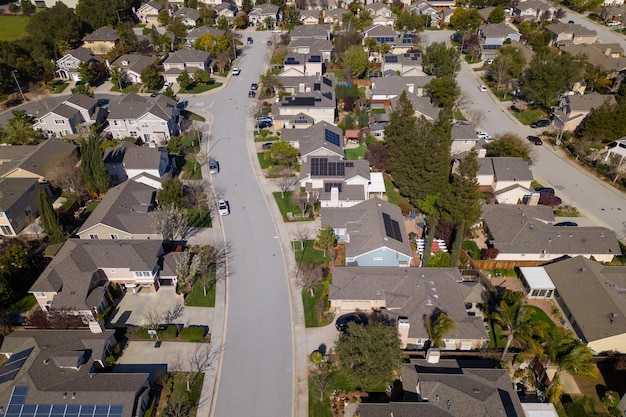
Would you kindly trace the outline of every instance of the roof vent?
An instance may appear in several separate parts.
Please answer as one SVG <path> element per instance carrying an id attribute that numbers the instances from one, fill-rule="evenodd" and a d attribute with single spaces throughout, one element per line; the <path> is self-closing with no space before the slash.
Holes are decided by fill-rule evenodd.
<path id="1" fill-rule="evenodd" d="M 534 230 L 534 226 L 532 223 L 530 224 L 529 225 L 530 230 Z"/>
<path id="2" fill-rule="evenodd" d="M 613 312 L 609 315 L 611 315 L 611 318 L 617 318 L 618 314 L 614 312 Z"/>
<path id="3" fill-rule="evenodd" d="M 63 399 L 66 399 L 67 397 L 67 393 L 66 391 L 63 395 Z"/>
<path id="4" fill-rule="evenodd" d="M 72 397 L 70 398 L 75 399 L 76 397 L 76 392 L 73 392 L 72 395 Z"/>
<path id="5" fill-rule="evenodd" d="M 476 388 L 474 388 L 473 391 L 473 393 L 477 393 L 476 394 L 480 393 L 480 389 Z"/>
<path id="6" fill-rule="evenodd" d="M 570 232 L 569 237 L 572 238 L 573 236 L 572 232 L 571 234 Z"/>
<path id="7" fill-rule="evenodd" d="M 581 269 L 580 267 L 580 272 L 586 272 L 586 268 L 582 267 Z"/>
<path id="8" fill-rule="evenodd" d="M 46 366 L 47 365 L 50 363 L 50 359 L 44 359 L 43 362 Z"/>
<path id="9" fill-rule="evenodd" d="M 606 237 L 605 236 L 605 235 L 602 231 L 600 234 L 601 239 L 602 238 Z"/>

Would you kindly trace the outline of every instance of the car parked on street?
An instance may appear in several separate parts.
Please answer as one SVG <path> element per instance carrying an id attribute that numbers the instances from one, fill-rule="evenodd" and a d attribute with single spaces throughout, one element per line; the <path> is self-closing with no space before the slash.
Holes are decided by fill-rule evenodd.
<path id="1" fill-rule="evenodd" d="M 252 90 L 250 90 L 248 94 L 249 99 L 250 98 L 254 98 L 256 94 L 256 92 Z"/>
<path id="2" fill-rule="evenodd" d="M 537 128 L 546 127 L 550 126 L 551 122 L 549 119 L 540 119 L 530 124 L 530 127 L 533 128 Z"/>
<path id="3" fill-rule="evenodd" d="M 209 158 L 209 170 L 211 174 L 215 174 L 219 173 L 220 170 L 220 166 L 218 161 L 216 160 L 211 158 L 210 160 Z"/>
<path id="4" fill-rule="evenodd" d="M 230 211 L 229 205 L 228 201 L 224 200 L 225 199 L 220 199 L 218 202 L 218 210 L 220 215 L 223 216 L 229 215 Z"/>
<path id="5" fill-rule="evenodd" d="M 254 42 L 252 37 L 248 37 L 247 40 L 247 44 L 253 44 L 253 42 Z"/>
<path id="6" fill-rule="evenodd" d="M 478 138 L 481 139 L 487 140 L 491 140 L 492 138 L 487 132 L 481 131 L 477 131 L 476 133 Z"/>
<path id="7" fill-rule="evenodd" d="M 542 141 L 539 137 L 530 135 L 532 136 L 527 136 L 527 138 L 529 141 L 534 143 L 534 145 L 542 145 L 543 142 Z"/>
<path id="8" fill-rule="evenodd" d="M 236 67 L 234 69 L 233 67 L 232 74 L 233 76 L 237 76 L 240 75 L 241 71 L 240 68 Z"/>
<path id="9" fill-rule="evenodd" d="M 487 92 L 488 89 L 487 88 L 485 85 L 480 85 L 479 88 L 480 91 L 483 92 Z"/>
<path id="10" fill-rule="evenodd" d="M 267 128 L 272 126 L 272 122 L 268 120 L 264 120 L 257 123 L 257 127 L 258 129 L 262 129 Z"/>
<path id="11" fill-rule="evenodd" d="M 256 91 L 258 89 L 258 85 L 257 83 L 253 83 L 252 82 L 251 87 L 250 89 L 254 91 Z"/>

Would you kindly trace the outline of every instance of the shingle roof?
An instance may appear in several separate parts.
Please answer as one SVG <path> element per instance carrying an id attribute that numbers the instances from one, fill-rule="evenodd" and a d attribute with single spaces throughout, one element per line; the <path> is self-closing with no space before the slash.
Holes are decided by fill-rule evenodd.
<path id="1" fill-rule="evenodd" d="M 111 64 L 119 68 L 133 71 L 139 74 L 146 68 L 151 65 L 155 62 L 155 57 L 146 56 L 134 54 L 123 54 Z"/>
<path id="2" fill-rule="evenodd" d="M 167 59 L 162 64 L 185 63 L 193 63 L 206 62 L 211 58 L 211 54 L 209 52 L 192 49 L 183 49 L 170 53 Z"/>
<path id="3" fill-rule="evenodd" d="M 318 37 L 327 37 L 331 30 L 330 25 L 326 24 L 316 24 L 314 25 L 305 25 L 297 26 L 291 30 L 290 37 L 291 35 L 291 39 L 303 38 Z"/>
<path id="4" fill-rule="evenodd" d="M 487 37 L 506 37 L 512 34 L 519 34 L 519 32 L 513 27 L 505 23 L 498 23 L 496 24 L 491 24 L 481 25 L 478 29 Z"/>
<path id="5" fill-rule="evenodd" d="M 129 93 L 122 98 L 118 103 L 111 103 L 108 118 L 109 120 L 116 119 L 128 119 L 137 118 L 149 112 L 161 118 L 166 121 L 170 119 L 173 109 L 177 106 L 175 101 L 161 94 L 156 97 L 144 97 L 134 93 Z"/>
<path id="6" fill-rule="evenodd" d="M 623 57 L 623 48 L 618 44 L 585 44 L 579 45 L 566 44 L 559 46 L 559 50 L 569 53 L 574 56 L 581 54 L 586 54 L 588 62 L 592 63 L 609 72 L 621 71 L 626 69 L 626 58 Z"/>
<path id="7" fill-rule="evenodd" d="M 0 178 L 0 212 L 4 212 L 11 208 L 28 190 L 31 187 L 37 184 L 37 178 Z"/>
<path id="8" fill-rule="evenodd" d="M 186 7 L 178 9 L 174 14 L 174 18 L 175 17 L 182 19 L 187 18 L 196 21 L 201 18 L 199 11 L 195 9 Z"/>
<path id="9" fill-rule="evenodd" d="M 479 174 L 483 175 L 492 173 L 497 181 L 532 181 L 533 177 L 532 173 L 527 162 L 520 158 L 512 157 L 487 157 L 485 158 L 478 158 L 479 166 Z"/>
<path id="10" fill-rule="evenodd" d="M 434 76 L 411 76 L 407 77 L 395 75 L 385 77 L 372 79 L 372 94 L 400 95 L 404 90 L 408 91 L 411 85 L 415 88 L 423 87 L 435 78 Z"/>
<path id="11" fill-rule="evenodd" d="M 93 52 L 90 49 L 82 47 L 78 47 L 77 49 L 71 50 L 66 51 L 65 55 L 70 55 L 79 60 L 82 62 L 87 62 L 93 60 L 97 60 L 97 61 L 101 60 L 94 56 Z"/>
<path id="12" fill-rule="evenodd" d="M 119 38 L 117 30 L 109 27 L 100 27 L 93 32 L 85 36 L 84 39 L 86 41 L 93 41 L 91 42 L 100 41 L 117 41 Z"/>
<path id="13" fill-rule="evenodd" d="M 319 122 L 308 128 L 304 129 L 282 129 L 281 134 L 281 140 L 286 141 L 295 141 L 299 142 L 299 151 L 301 155 L 305 155 L 323 148 L 329 152 L 342 156 L 344 155 L 343 148 L 343 133 L 339 128 L 326 122 Z M 340 141 L 339 146 L 325 140 L 325 135 L 326 131 L 332 132 L 338 136 Z"/>
<path id="14" fill-rule="evenodd" d="M 438 117 L 440 110 L 439 108 L 432 105 L 430 97 L 425 97 L 417 96 L 416 94 L 408 93 L 407 97 L 411 103 L 415 112 L 418 112 L 423 115 L 427 118 L 434 120 Z M 392 108 L 394 108 L 397 104 L 400 99 L 400 96 L 397 96 L 391 99 Z"/>
<path id="15" fill-rule="evenodd" d="M 145 170 L 154 170 L 159 168 L 162 152 L 160 149 L 146 146 L 137 146 L 129 142 L 125 141 L 114 147 L 105 149 L 104 158 L 105 164 L 119 164 L 123 163 L 126 170 L 142 169 Z"/>
<path id="16" fill-rule="evenodd" d="M 395 39 L 396 34 L 395 30 L 388 25 L 380 24 L 376 24 L 364 29 L 363 32 L 365 34 L 369 37 L 379 37 L 377 36 L 394 37 Z"/>
<path id="17" fill-rule="evenodd" d="M 565 33 L 569 33 L 573 34 L 577 36 L 596 36 L 597 32 L 593 30 L 588 29 L 582 25 L 576 24 L 567 24 L 558 22 L 560 23 L 553 23 L 545 26 L 544 29 L 556 35 Z"/>
<path id="18" fill-rule="evenodd" d="M 15 145 L 7 149 L 11 150 L 19 147 L 24 149 L 24 158 L 16 165 L 23 169 L 41 176 L 45 176 L 49 163 L 57 162 L 59 158 L 76 151 L 76 146 L 58 138 L 50 138 L 36 146 L 28 145 Z M 3 172 L 0 169 L 0 173 L 5 174 L 9 171 Z M 2 155 L 5 148 L 2 148 Z M 75 114 L 76 110 L 72 109 Z M 4 166 L 0 165 L 3 169 Z"/>
<path id="19" fill-rule="evenodd" d="M 396 317 L 406 317 L 410 323 L 409 337 L 428 339 L 424 318 L 430 316 L 437 309 L 444 312 L 456 321 L 458 332 L 449 332 L 449 338 L 479 340 L 490 340 L 481 317 L 468 315 L 465 307 L 467 287 L 474 287 L 480 283 L 464 282 L 459 270 L 455 268 L 425 268 L 371 267 L 334 267 L 332 283 L 329 287 L 329 300 L 369 300 L 384 301 L 387 313 Z"/>

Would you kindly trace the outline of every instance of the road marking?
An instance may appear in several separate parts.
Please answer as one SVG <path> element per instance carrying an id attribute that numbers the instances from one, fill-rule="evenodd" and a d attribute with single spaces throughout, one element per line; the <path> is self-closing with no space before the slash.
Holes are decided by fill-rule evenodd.
<path id="1" fill-rule="evenodd" d="M 199 102 L 195 104 L 197 105 L 195 106 L 199 106 L 197 107 L 202 106 L 204 105 L 204 102 Z"/>

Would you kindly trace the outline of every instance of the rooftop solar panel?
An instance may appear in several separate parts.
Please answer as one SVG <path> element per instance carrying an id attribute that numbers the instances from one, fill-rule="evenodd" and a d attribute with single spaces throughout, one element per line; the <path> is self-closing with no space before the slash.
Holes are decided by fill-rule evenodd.
<path id="1" fill-rule="evenodd" d="M 340 137 L 337 133 L 332 131 L 328 129 L 325 129 L 325 140 L 335 145 L 336 146 L 341 146 L 341 142 Z"/>
<path id="2" fill-rule="evenodd" d="M 331 192 L 332 188 L 337 188 L 339 192 L 342 192 L 342 183 L 324 183 L 324 188 L 325 192 Z"/>
<path id="3" fill-rule="evenodd" d="M 124 408 L 123 405 L 107 405 L 61 404 L 24 404 L 29 387 L 22 386 L 18 386 L 14 388 L 7 411 L 3 417 L 123 417 Z"/>
<path id="4" fill-rule="evenodd" d="M 402 236 L 400 230 L 399 223 L 391 218 L 388 214 L 384 213 L 382 214 L 385 230 L 386 236 L 402 242 Z"/>

